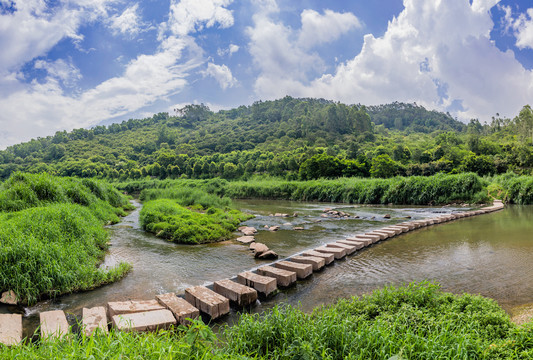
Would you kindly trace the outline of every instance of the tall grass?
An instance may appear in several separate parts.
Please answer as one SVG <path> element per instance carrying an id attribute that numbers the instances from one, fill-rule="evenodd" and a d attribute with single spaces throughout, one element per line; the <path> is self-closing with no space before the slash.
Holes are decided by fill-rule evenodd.
<path id="1" fill-rule="evenodd" d="M 205 209 L 212 207 L 214 207 L 223 209 L 231 207 L 231 200 L 226 197 L 220 197 L 214 194 L 210 194 L 198 188 L 178 186 L 180 187 L 149 189 L 142 190 L 140 194 L 140 200 L 144 202 L 156 199 L 171 199 L 180 205 L 185 206 L 191 206 L 198 205 Z"/>
<path id="2" fill-rule="evenodd" d="M 500 175 L 490 179 L 491 183 L 495 185 L 501 198 L 511 203 L 525 205 L 533 204 L 533 176 L 519 176 L 513 173 L 509 173 Z"/>
<path id="3" fill-rule="evenodd" d="M 124 212 L 130 206 L 126 198 L 109 185 L 90 180 L 81 180 L 70 178 L 60 178 L 45 174 L 30 174 L 16 173 L 0 187 L 0 291 L 13 290 L 21 302 L 31 304 L 44 297 L 51 297 L 70 292 L 90 289 L 116 280 L 124 275 L 131 268 L 126 264 L 121 264 L 116 268 L 109 271 L 100 270 L 96 267 L 103 259 L 107 247 L 108 235 L 103 225 L 107 223 L 116 223 Z"/>
<path id="4" fill-rule="evenodd" d="M 88 338 L 81 335 L 74 336 L 65 341 L 58 341 L 46 343 L 27 343 L 18 347 L 8 348 L 0 346 L 0 358 L 43 359 L 230 359 L 350 359 L 528 359 L 533 358 L 533 323 L 518 327 L 510 322 L 509 317 L 493 300 L 467 294 L 457 295 L 441 292 L 438 286 L 426 282 L 398 287 L 388 287 L 361 298 L 344 299 L 331 306 L 317 308 L 310 315 L 290 306 L 278 306 L 262 314 L 243 314 L 235 325 L 223 328 L 217 337 L 206 325 L 196 320 L 189 328 L 145 334 L 112 332 L 108 335 Z"/>
<path id="5" fill-rule="evenodd" d="M 460 201 L 473 202 L 487 201 L 487 196 L 483 189 L 485 185 L 484 181 L 475 174 L 470 173 L 455 175 L 437 175 L 429 177 L 414 176 L 410 177 L 399 177 L 386 179 L 344 178 L 334 180 L 288 181 L 272 179 L 266 180 L 239 181 L 228 183 L 224 189 L 226 195 L 232 198 L 257 198 L 282 199 L 370 204 L 407 204 L 418 205 L 441 204 Z"/>

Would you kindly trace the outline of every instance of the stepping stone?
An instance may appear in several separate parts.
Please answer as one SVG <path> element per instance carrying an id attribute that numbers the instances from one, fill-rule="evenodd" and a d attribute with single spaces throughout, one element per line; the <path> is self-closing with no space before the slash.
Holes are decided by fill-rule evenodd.
<path id="1" fill-rule="evenodd" d="M 102 307 L 87 308 L 83 308 L 82 313 L 82 318 L 83 330 L 86 336 L 92 336 L 94 332 L 99 328 L 102 334 L 107 334 L 108 332 L 107 316 L 105 307 L 101 306 Z"/>
<path id="2" fill-rule="evenodd" d="M 244 236 L 236 238 L 236 241 L 240 242 L 244 244 L 249 244 L 255 241 L 255 237 L 253 236 Z"/>
<path id="3" fill-rule="evenodd" d="M 269 251 L 264 252 L 257 256 L 255 257 L 257 258 L 265 260 L 271 260 L 276 259 L 279 257 L 277 253 L 272 250 L 267 250 Z"/>
<path id="4" fill-rule="evenodd" d="M 342 244 L 350 245 L 351 246 L 355 246 L 357 250 L 361 249 L 365 247 L 365 243 L 356 241 L 344 240 L 338 240 L 337 243 Z"/>
<path id="5" fill-rule="evenodd" d="M 18 314 L 0 314 L 0 344 L 3 344 L 7 346 L 12 346 L 21 343 L 22 339 L 22 315 Z"/>
<path id="6" fill-rule="evenodd" d="M 321 258 L 322 257 L 302 256 L 294 256 L 289 259 L 289 260 L 293 262 L 305 264 L 311 264 L 312 266 L 313 271 L 317 271 L 321 269 L 325 266 L 325 259 Z"/>
<path id="7" fill-rule="evenodd" d="M 391 225 L 393 226 L 389 226 L 389 228 L 396 229 L 401 229 L 404 233 L 409 231 L 410 230 L 409 227 L 405 226 L 397 225 Z"/>
<path id="8" fill-rule="evenodd" d="M 111 318 L 116 315 L 126 314 L 140 312 L 152 311 L 165 309 L 165 307 L 156 300 L 127 300 L 129 301 L 113 302 L 109 302 L 107 305 L 108 316 Z"/>
<path id="9" fill-rule="evenodd" d="M 409 222 L 405 222 L 395 225 L 397 226 L 404 227 L 408 227 L 409 230 L 413 230 L 417 227 L 415 225 Z"/>
<path id="10" fill-rule="evenodd" d="M 40 312 L 40 336 L 42 341 L 53 340 L 51 339 L 62 338 L 69 334 L 70 330 L 65 314 L 62 310 L 57 310 L 53 311 Z"/>
<path id="11" fill-rule="evenodd" d="M 220 317 L 230 312 L 229 300 L 221 295 L 203 286 L 196 286 L 185 289 L 185 300 L 202 312 L 208 315 L 213 319 Z"/>
<path id="12" fill-rule="evenodd" d="M 380 240 L 384 240 L 388 238 L 388 236 L 386 234 L 377 232 L 376 231 L 372 231 L 372 232 L 365 233 L 364 235 L 374 236 L 378 236 Z"/>
<path id="13" fill-rule="evenodd" d="M 322 246 L 314 249 L 317 252 L 323 253 L 332 254 L 334 255 L 335 259 L 340 259 L 346 256 L 346 249 L 331 247 Z"/>
<path id="14" fill-rule="evenodd" d="M 390 230 L 379 229 L 372 232 L 374 234 L 382 234 L 386 236 L 386 239 L 396 236 L 396 233 L 394 231 Z"/>
<path id="15" fill-rule="evenodd" d="M 232 281 L 227 279 L 214 282 L 214 291 L 236 303 L 237 305 L 242 306 L 247 306 L 255 303 L 258 297 L 257 291 L 249 287 Z"/>
<path id="16" fill-rule="evenodd" d="M 158 302 L 172 312 L 179 324 L 184 325 L 189 324 L 189 321 L 185 319 L 194 319 L 199 318 L 200 314 L 199 310 L 184 299 L 178 296 L 174 293 L 167 293 L 165 294 L 155 295 Z"/>
<path id="17" fill-rule="evenodd" d="M 365 247 L 371 245 L 373 242 L 373 240 L 368 238 L 362 238 L 358 236 L 353 236 L 355 237 L 352 237 L 345 239 L 346 241 L 363 243 Z"/>
<path id="18" fill-rule="evenodd" d="M 325 264 L 328 265 L 334 261 L 334 254 L 330 253 L 326 253 L 318 252 L 313 250 L 309 250 L 302 253 L 302 256 L 307 256 L 323 258 L 325 260 Z"/>
<path id="19" fill-rule="evenodd" d="M 349 255 L 354 253 L 357 249 L 357 245 L 351 245 L 334 242 L 335 243 L 330 243 L 326 244 L 326 247 L 341 248 L 346 250 L 346 254 Z"/>
<path id="20" fill-rule="evenodd" d="M 159 310 L 124 314 L 112 316 L 112 322 L 114 327 L 122 331 L 142 332 L 147 331 L 155 331 L 161 329 L 167 329 L 176 324 L 177 323 L 171 311 L 167 309 Z"/>
<path id="21" fill-rule="evenodd" d="M 253 288 L 266 296 L 268 296 L 277 289 L 277 281 L 275 277 L 272 277 L 260 275 L 250 272 L 245 272 L 238 274 L 237 279 L 239 283 Z"/>
<path id="22" fill-rule="evenodd" d="M 271 277 L 276 279 L 278 285 L 283 287 L 287 287 L 295 283 L 297 279 L 296 272 L 286 270 L 278 268 L 271 266 L 264 266 L 257 269 L 259 275 Z"/>
<path id="23" fill-rule="evenodd" d="M 375 243 L 381 240 L 379 236 L 375 235 L 357 234 L 359 235 L 356 235 L 357 238 L 368 239 L 372 240 L 372 243 Z"/>
<path id="24" fill-rule="evenodd" d="M 274 266 L 278 268 L 290 271 L 296 272 L 298 280 L 299 279 L 304 279 L 311 275 L 313 271 L 313 266 L 310 264 L 304 264 L 286 261 L 280 261 L 274 264 Z"/>

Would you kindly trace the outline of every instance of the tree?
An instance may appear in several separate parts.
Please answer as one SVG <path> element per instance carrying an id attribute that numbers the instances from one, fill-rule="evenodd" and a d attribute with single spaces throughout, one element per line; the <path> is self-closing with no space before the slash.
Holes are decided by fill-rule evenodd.
<path id="1" fill-rule="evenodd" d="M 530 138 L 533 144 L 533 109 L 529 106 L 531 105 L 527 105 L 523 107 L 515 121 L 519 128 L 521 137 L 527 142 Z"/>
<path id="2" fill-rule="evenodd" d="M 385 178 L 392 177 L 396 175 L 399 169 L 398 164 L 390 158 L 389 154 L 383 154 L 376 157 L 372 160 L 372 165 L 370 171 L 371 176 L 375 178 Z"/>

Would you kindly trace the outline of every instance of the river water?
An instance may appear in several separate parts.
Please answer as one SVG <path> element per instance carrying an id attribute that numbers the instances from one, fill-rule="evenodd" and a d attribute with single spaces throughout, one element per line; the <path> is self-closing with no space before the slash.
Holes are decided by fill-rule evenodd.
<path id="1" fill-rule="evenodd" d="M 471 292 L 493 298 L 506 309 L 533 302 L 533 216 L 533 207 L 511 206 L 500 212 L 459 220 L 414 231 L 374 245 L 332 265 L 303 281 L 254 307 L 253 312 L 259 312 L 281 303 L 298 305 L 306 312 L 319 305 L 333 303 L 337 298 L 363 294 L 385 285 L 427 280 L 439 282 L 444 290 L 456 293 Z M 109 227 L 111 243 L 110 252 L 103 266 L 111 266 L 120 260 L 133 264 L 133 271 L 119 282 L 88 292 L 64 296 L 23 309 L 25 335 L 31 334 L 38 324 L 38 312 L 59 309 L 65 309 L 71 321 L 80 315 L 83 307 L 101 306 L 110 301 L 153 298 L 157 294 L 173 291 L 181 295 L 187 287 L 207 284 L 268 263 L 254 259 L 247 247 L 233 240 L 214 244 L 191 246 L 174 244 L 143 232 L 138 222 L 140 203 L 135 203 L 138 208 L 126 217 L 120 224 Z M 255 239 L 266 244 L 283 258 L 305 250 L 361 232 L 404 221 L 408 215 L 413 219 L 421 219 L 464 209 L 451 207 L 360 206 L 356 205 L 254 200 L 234 201 L 237 208 L 255 214 L 256 218 L 249 220 L 244 224 L 260 229 Z M 321 217 L 325 208 L 334 208 L 360 218 L 341 219 Z M 264 226 L 280 225 L 281 229 L 275 232 L 264 230 Z M 275 213 L 288 213 L 292 217 L 284 218 L 269 216 Z M 14 308 L 0 307 L 0 312 L 14 311 Z M 293 230 L 293 226 L 302 226 L 304 230 Z M 235 314 L 224 320 L 236 320 Z M 390 214 L 392 219 L 385 219 L 384 214 Z"/>

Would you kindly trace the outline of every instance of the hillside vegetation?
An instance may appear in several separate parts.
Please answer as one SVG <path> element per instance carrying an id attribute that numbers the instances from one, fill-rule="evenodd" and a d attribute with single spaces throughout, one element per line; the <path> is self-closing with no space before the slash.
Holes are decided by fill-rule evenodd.
<path id="1" fill-rule="evenodd" d="M 44 171 L 63 176 L 94 177 L 123 180 L 143 178 L 147 176 L 162 178 L 208 178 L 245 179 L 254 175 L 278 176 L 290 180 L 348 177 L 352 176 L 382 178 L 417 175 L 426 176 L 442 173 L 474 172 L 481 176 L 499 174 L 509 171 L 530 176 L 533 165 L 533 112 L 528 105 L 513 119 L 492 118 L 484 125 L 474 118 L 467 126 L 446 114 L 427 110 L 415 104 L 396 103 L 378 106 L 349 105 L 318 99 L 297 99 L 286 97 L 275 101 L 257 102 L 252 105 L 214 113 L 202 105 L 189 105 L 177 110 L 176 114 L 160 113 L 146 119 L 134 119 L 117 124 L 57 133 L 51 136 L 12 146 L 0 152 L 0 178 L 7 178 L 12 173 L 19 170 L 36 173 Z"/>

